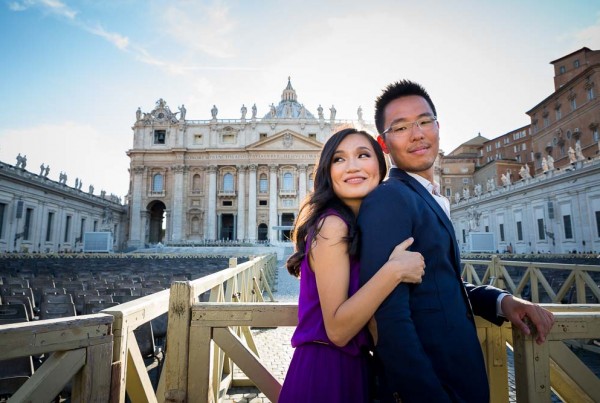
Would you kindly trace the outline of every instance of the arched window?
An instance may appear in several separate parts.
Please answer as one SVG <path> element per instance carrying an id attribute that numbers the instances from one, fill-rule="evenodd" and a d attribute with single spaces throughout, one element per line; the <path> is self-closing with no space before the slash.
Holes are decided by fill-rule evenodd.
<path id="1" fill-rule="evenodd" d="M 226 173 L 223 177 L 223 191 L 228 192 L 232 192 L 234 191 L 234 187 L 233 176 L 231 173 Z"/>
<path id="2" fill-rule="evenodd" d="M 292 190 L 294 189 L 293 182 L 293 177 L 292 173 L 286 172 L 283 176 L 283 190 Z"/>
<path id="3" fill-rule="evenodd" d="M 313 191 L 314 189 L 314 175 L 312 174 L 309 175 L 308 183 L 308 187 L 309 191 Z"/>
<path id="4" fill-rule="evenodd" d="M 163 175 L 161 174 L 155 174 L 153 177 L 152 187 L 152 191 L 155 192 L 162 192 L 163 190 Z"/>
<path id="5" fill-rule="evenodd" d="M 193 191 L 196 192 L 200 191 L 201 187 L 201 178 L 199 174 L 195 174 L 193 177 Z"/>
<path id="6" fill-rule="evenodd" d="M 268 189 L 268 186 L 267 175 L 263 173 L 263 174 L 260 175 L 259 180 L 259 192 L 262 193 L 267 193 Z"/>

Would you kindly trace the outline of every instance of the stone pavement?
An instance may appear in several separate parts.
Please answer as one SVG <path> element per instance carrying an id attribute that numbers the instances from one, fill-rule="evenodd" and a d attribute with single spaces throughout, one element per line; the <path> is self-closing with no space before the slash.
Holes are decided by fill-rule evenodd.
<path id="1" fill-rule="evenodd" d="M 260 359 L 275 377 L 278 381 L 282 383 L 284 379 L 293 353 L 293 349 L 290 344 L 291 337 L 295 328 L 291 327 L 281 327 L 274 329 L 252 329 L 253 336 L 259 352 Z M 257 403 L 266 403 L 271 401 L 255 387 L 235 387 L 229 389 L 228 393 L 223 399 L 223 403 L 244 403 L 248 402 Z M 237 367 L 234 372 L 234 378 L 239 370 Z"/>

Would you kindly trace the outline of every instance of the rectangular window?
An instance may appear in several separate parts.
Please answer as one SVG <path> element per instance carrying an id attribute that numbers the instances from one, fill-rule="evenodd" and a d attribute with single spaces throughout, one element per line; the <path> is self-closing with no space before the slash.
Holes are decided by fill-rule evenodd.
<path id="1" fill-rule="evenodd" d="M 590 101 L 594 99 L 594 96 L 593 87 L 591 87 L 587 89 L 587 97 L 589 101 L 590 99 Z"/>
<path id="2" fill-rule="evenodd" d="M 223 200 L 222 202 L 222 206 L 233 206 L 232 201 L 233 200 Z"/>
<path id="3" fill-rule="evenodd" d="M 465 243 L 466 243 L 466 230 L 464 229 L 462 229 L 462 242 Z"/>
<path id="4" fill-rule="evenodd" d="M 154 144 L 165 144 L 166 134 L 166 130 L 155 130 L 154 133 Z"/>
<path id="5" fill-rule="evenodd" d="M 4 219 L 6 208 L 7 205 L 3 203 L 0 203 L 0 239 L 4 238 L 3 237 L 4 231 Z"/>
<path id="6" fill-rule="evenodd" d="M 577 107 L 576 99 L 574 98 L 570 100 L 571 110 L 574 111 Z"/>
<path id="7" fill-rule="evenodd" d="M 23 240 L 29 240 L 30 238 L 30 231 L 32 223 L 33 213 L 33 209 L 31 208 L 27 208 L 26 211 L 24 228 L 23 229 Z"/>
<path id="8" fill-rule="evenodd" d="M 537 220 L 538 232 L 538 236 L 539 240 L 545 240 L 545 233 L 544 222 L 543 218 L 538 218 Z"/>
<path id="9" fill-rule="evenodd" d="M 600 211 L 596 211 L 595 214 L 597 230 L 597 236 L 600 237 Z"/>
<path id="10" fill-rule="evenodd" d="M 600 135 L 598 129 L 598 127 L 595 127 L 593 130 L 592 137 L 593 135 L 593 141 L 597 143 L 598 142 L 600 141 Z"/>
<path id="11" fill-rule="evenodd" d="M 485 228 L 484 231 L 485 232 L 487 232 L 485 233 L 489 232 L 489 226 L 486 225 L 484 228 Z"/>
<path id="12" fill-rule="evenodd" d="M 266 139 L 267 137 L 267 133 L 260 133 L 259 135 L 259 139 Z"/>
<path id="13" fill-rule="evenodd" d="M 548 127 L 550 124 L 549 118 L 546 115 L 544 118 L 543 116 L 543 121 L 544 127 Z"/>
<path id="14" fill-rule="evenodd" d="M 556 111 L 556 119 L 557 121 L 561 119 L 562 115 L 561 110 L 562 109 L 558 108 L 554 111 Z"/>
<path id="15" fill-rule="evenodd" d="M 45 241 L 48 242 L 52 241 L 52 231 L 54 216 L 54 212 L 49 212 L 48 214 L 47 221 L 46 236 Z"/>
<path id="16" fill-rule="evenodd" d="M 85 218 L 81 218 L 80 228 L 79 235 L 79 241 L 82 242 L 83 240 L 83 236 L 85 229 L 86 220 Z"/>
<path id="17" fill-rule="evenodd" d="M 500 241 L 504 242 L 505 240 L 504 230 L 504 226 L 503 224 L 499 224 L 500 240 Z"/>
<path id="18" fill-rule="evenodd" d="M 93 223 L 93 232 L 97 232 L 98 221 L 96 219 Z"/>
<path id="19" fill-rule="evenodd" d="M 521 220 L 516 222 L 517 230 L 517 239 L 520 241 L 524 240 L 523 239 L 522 224 Z"/>
<path id="20" fill-rule="evenodd" d="M 563 218 L 564 229 L 564 233 L 565 239 L 572 239 L 573 237 L 572 230 L 571 215 L 564 215 Z"/>
<path id="21" fill-rule="evenodd" d="M 69 242 L 69 236 L 71 224 L 71 216 L 66 216 L 65 226 L 64 241 L 65 243 Z"/>
<path id="22" fill-rule="evenodd" d="M 463 178 L 462 180 L 463 184 L 469 184 L 469 178 Z"/>
<path id="23" fill-rule="evenodd" d="M 267 200 L 259 200 L 259 206 L 267 206 Z"/>

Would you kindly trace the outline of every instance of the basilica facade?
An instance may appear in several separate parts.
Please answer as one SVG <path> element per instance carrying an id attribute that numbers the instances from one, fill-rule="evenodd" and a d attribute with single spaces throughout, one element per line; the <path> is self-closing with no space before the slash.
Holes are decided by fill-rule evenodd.
<path id="1" fill-rule="evenodd" d="M 337 130 L 348 126 L 375 131 L 363 121 L 360 109 L 356 121 L 342 121 L 335 118 L 336 111 L 334 105 L 324 114 L 321 104 L 314 115 L 299 100 L 289 78 L 278 104 L 273 103 L 266 114 L 259 116 L 256 105 L 241 107 L 239 119 L 221 119 L 217 107 L 213 106 L 210 120 L 187 120 L 185 105 L 179 106 L 179 112 L 173 112 L 165 100 L 157 100 L 154 110 L 145 113 L 138 109 L 133 130 L 133 148 L 128 151 L 130 159 L 130 192 L 128 196 L 130 213 L 128 246 L 132 248 L 160 242 L 175 245 L 201 244 L 218 240 L 255 243 L 264 242 L 275 244 L 287 241 L 302 200 L 313 187 L 313 168 L 324 142 Z"/>

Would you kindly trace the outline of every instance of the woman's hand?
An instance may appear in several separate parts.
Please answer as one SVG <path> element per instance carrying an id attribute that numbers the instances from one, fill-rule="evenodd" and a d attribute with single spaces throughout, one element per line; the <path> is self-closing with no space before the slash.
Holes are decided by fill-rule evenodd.
<path id="1" fill-rule="evenodd" d="M 417 283 L 421 283 L 424 274 L 425 264 L 424 257 L 418 252 L 413 252 L 406 250 L 411 246 L 414 241 L 412 237 L 407 239 L 395 247 L 385 265 L 386 269 L 392 271 L 399 282 Z"/>

